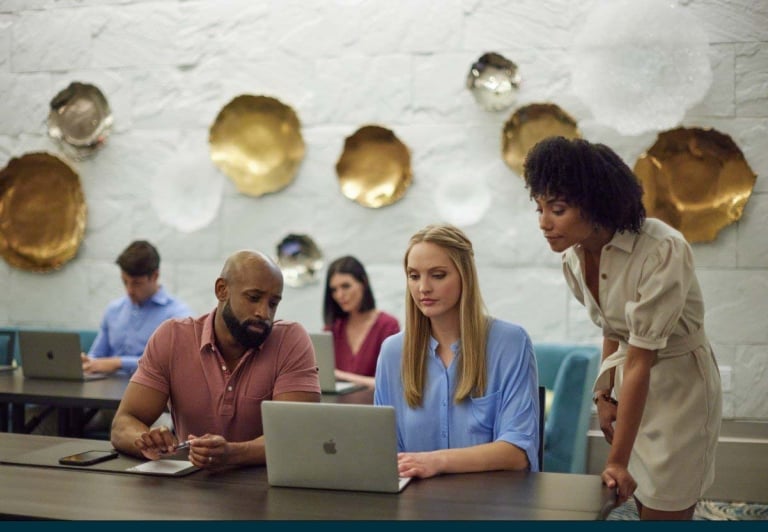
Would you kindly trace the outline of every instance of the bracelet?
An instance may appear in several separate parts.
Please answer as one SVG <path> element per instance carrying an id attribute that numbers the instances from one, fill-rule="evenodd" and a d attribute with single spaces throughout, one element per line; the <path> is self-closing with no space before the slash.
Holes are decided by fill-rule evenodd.
<path id="1" fill-rule="evenodd" d="M 612 397 L 612 396 L 607 393 L 596 393 L 593 398 L 593 404 L 597 404 L 600 399 L 602 399 L 614 405 L 618 405 L 618 401 Z"/>

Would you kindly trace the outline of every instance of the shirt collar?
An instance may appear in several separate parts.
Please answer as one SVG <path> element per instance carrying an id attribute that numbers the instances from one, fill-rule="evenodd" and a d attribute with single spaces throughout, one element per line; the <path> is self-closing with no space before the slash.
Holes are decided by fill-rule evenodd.
<path id="1" fill-rule="evenodd" d="M 635 245 L 638 234 L 633 233 L 629 231 L 620 232 L 616 230 L 612 238 L 603 248 L 614 247 L 627 253 L 631 253 Z M 578 251 L 579 256 L 584 256 L 584 247 L 580 243 L 573 247 Z"/>
<path id="2" fill-rule="evenodd" d="M 202 328 L 200 349 L 201 353 L 207 352 L 213 352 L 215 343 L 214 326 L 214 318 L 216 313 L 216 309 L 212 310 L 203 321 L 203 328 Z"/>
<path id="3" fill-rule="evenodd" d="M 157 305 L 161 306 L 165 306 L 171 301 L 169 296 L 162 286 L 159 286 L 156 292 L 146 301 L 141 305 L 151 302 Z"/>
<path id="4" fill-rule="evenodd" d="M 631 253 L 635 245 L 638 234 L 629 231 L 619 232 L 617 230 L 608 245 L 615 247 L 627 253 Z"/>
<path id="5" fill-rule="evenodd" d="M 436 353 L 436 349 L 438 345 L 438 341 L 434 337 L 430 336 L 429 345 L 430 351 L 434 354 Z M 451 344 L 450 348 L 453 352 L 457 357 L 459 353 L 460 344 L 460 340 L 458 340 L 452 344 Z"/>

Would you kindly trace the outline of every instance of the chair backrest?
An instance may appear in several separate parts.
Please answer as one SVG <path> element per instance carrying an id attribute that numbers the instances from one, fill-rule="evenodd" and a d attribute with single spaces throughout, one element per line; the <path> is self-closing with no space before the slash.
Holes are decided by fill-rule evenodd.
<path id="1" fill-rule="evenodd" d="M 16 329 L 12 328 L 0 328 L 0 365 L 11 365 L 14 360 L 16 352 Z"/>
<path id="2" fill-rule="evenodd" d="M 547 471 L 586 473 L 587 434 L 591 412 L 591 389 L 599 367 L 600 349 L 596 346 L 583 346 L 572 344 L 538 344 L 534 346 L 539 370 L 539 382 L 554 392 L 550 411 L 546 419 L 544 433 L 544 461 L 547 465 Z"/>
<path id="3" fill-rule="evenodd" d="M 86 329 L 82 329 L 78 331 L 80 336 L 81 348 L 84 352 L 88 352 L 94 341 L 99 331 Z"/>
<path id="4" fill-rule="evenodd" d="M 545 430 L 544 432 L 545 421 L 544 417 L 546 398 L 546 389 L 543 385 L 538 387 L 539 405 L 539 441 L 538 452 L 539 472 L 544 471 L 544 446 Z"/>

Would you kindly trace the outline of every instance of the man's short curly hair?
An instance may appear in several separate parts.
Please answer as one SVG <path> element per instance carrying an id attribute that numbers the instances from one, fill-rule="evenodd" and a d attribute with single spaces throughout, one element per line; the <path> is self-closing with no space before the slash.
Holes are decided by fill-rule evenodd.
<path id="1" fill-rule="evenodd" d="M 539 197 L 559 198 L 571 205 L 579 208 L 586 219 L 603 227 L 621 232 L 627 231 L 638 233 L 647 214 L 642 203 L 642 186 L 632 171 L 612 149 L 602 144 L 594 144 L 582 139 L 568 139 L 558 136 L 547 138 L 539 142 L 529 152 L 524 163 L 524 177 L 532 199 Z"/>

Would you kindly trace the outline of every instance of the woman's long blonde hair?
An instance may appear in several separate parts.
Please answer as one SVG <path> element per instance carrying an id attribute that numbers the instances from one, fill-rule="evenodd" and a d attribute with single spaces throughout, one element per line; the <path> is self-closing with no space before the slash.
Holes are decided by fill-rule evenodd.
<path id="1" fill-rule="evenodd" d="M 407 272 L 409 254 L 414 245 L 424 242 L 435 244 L 445 250 L 458 272 L 461 280 L 461 294 L 459 302 L 460 348 L 458 379 L 454 399 L 457 403 L 469 396 L 484 396 L 487 381 L 486 346 L 488 328 L 490 321 L 480 292 L 472 244 L 465 234 L 458 228 L 448 224 L 433 224 L 424 228 L 411 237 L 404 259 L 404 266 Z M 405 397 L 410 408 L 421 407 L 426 374 L 426 356 L 431 335 L 430 321 L 419 309 L 410 294 L 410 290 L 406 290 L 406 316 L 401 373 Z"/>

